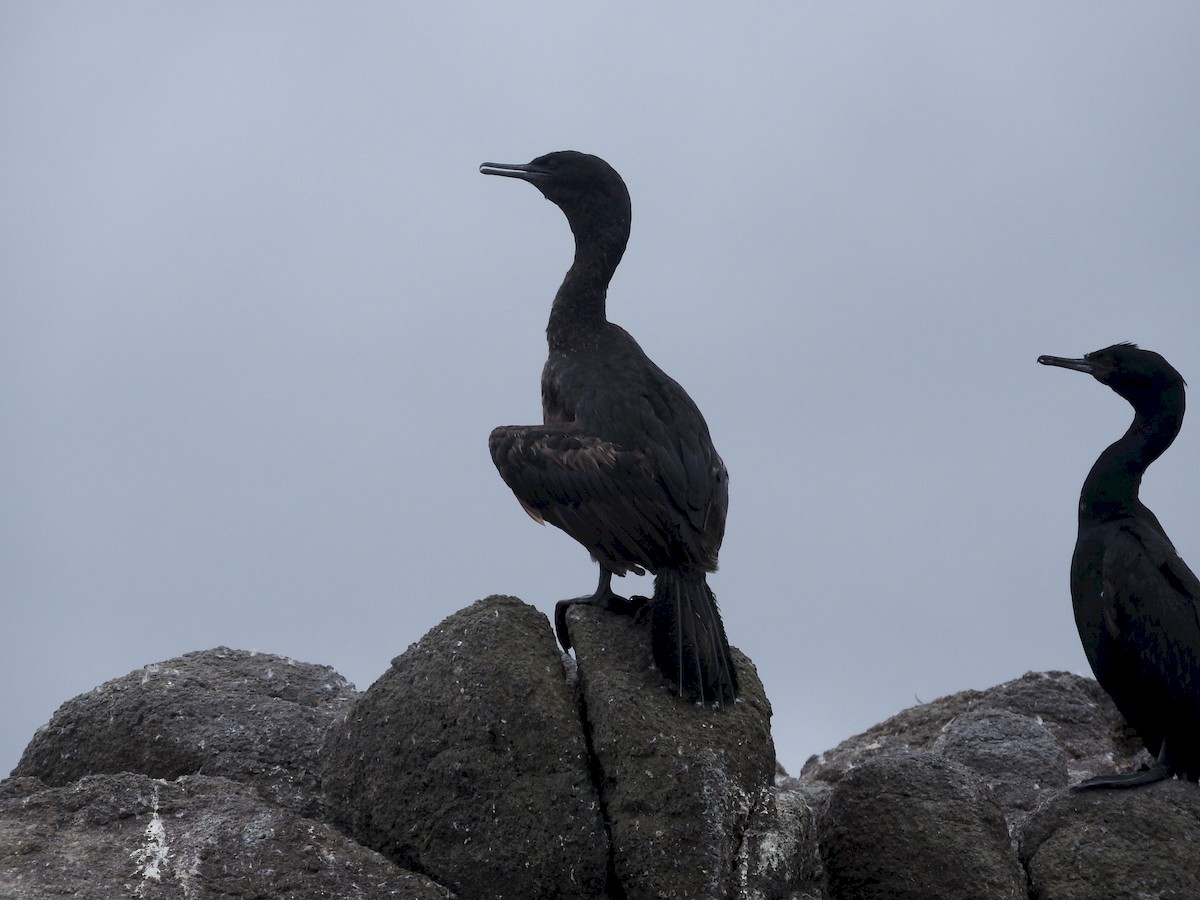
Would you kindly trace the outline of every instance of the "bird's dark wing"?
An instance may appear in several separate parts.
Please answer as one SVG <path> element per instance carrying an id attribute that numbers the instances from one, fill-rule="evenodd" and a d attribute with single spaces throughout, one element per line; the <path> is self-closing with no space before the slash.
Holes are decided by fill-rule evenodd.
<path id="1" fill-rule="evenodd" d="M 677 527 L 680 535 L 690 547 L 689 554 L 691 560 L 715 569 L 717 552 L 723 538 L 725 518 L 728 506 L 728 476 L 724 465 L 712 444 L 703 418 L 691 400 L 673 381 L 668 386 L 661 383 L 653 385 L 626 407 L 625 421 L 637 431 L 627 438 L 633 445 L 643 448 L 658 478 L 665 501 L 670 502 L 682 520 Z"/>
<path id="2" fill-rule="evenodd" d="M 645 395 L 646 408 L 644 418 L 667 486 L 677 503 L 685 509 L 697 530 L 702 531 L 705 512 L 713 505 L 720 506 L 722 518 L 727 507 L 727 477 L 724 465 L 712 444 L 705 421 L 698 409 L 681 387 L 661 372 L 661 377 Z"/>
<path id="3" fill-rule="evenodd" d="M 1134 519 L 1112 524 L 1114 532 L 1107 541 L 1101 569 L 1102 599 L 1102 627 L 1098 651 L 1103 670 L 1111 673 L 1117 690 L 1109 690 L 1120 709 L 1147 742 L 1156 731 L 1160 737 L 1177 727 L 1182 732 L 1200 728 L 1200 581 L 1182 560 L 1161 531 Z M 1152 717 L 1152 721 L 1138 721 L 1144 717 Z"/>
<path id="4" fill-rule="evenodd" d="M 549 362 L 543 380 L 544 413 L 547 422 L 571 421 L 590 434 L 598 435 L 620 446 L 638 449 L 658 485 L 659 503 L 674 510 L 672 532 L 687 548 L 688 560 L 708 569 L 715 568 L 728 506 L 728 474 L 713 445 L 703 416 L 682 387 L 647 358 L 633 339 L 613 325 L 614 352 L 601 361 L 556 360 Z M 588 365 L 587 377 L 581 378 L 570 367 Z M 559 384 L 570 384 L 570 390 L 559 392 Z"/>
<path id="5" fill-rule="evenodd" d="M 492 458 L 501 476 L 533 519 L 556 525 L 585 546 L 599 562 L 617 574 L 649 568 L 655 569 L 669 561 L 669 548 L 664 546 L 664 535 L 670 534 L 667 521 L 673 515 L 663 507 L 662 490 L 651 462 L 644 453 L 583 432 L 576 423 L 562 425 L 505 426 L 494 429 L 489 441 Z"/>

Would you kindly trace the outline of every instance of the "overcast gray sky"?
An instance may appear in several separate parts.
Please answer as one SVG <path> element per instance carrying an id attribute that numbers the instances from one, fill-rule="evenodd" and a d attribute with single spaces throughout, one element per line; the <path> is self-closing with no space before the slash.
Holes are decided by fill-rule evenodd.
<path id="1" fill-rule="evenodd" d="M 595 564 L 563 533 L 533 525 L 495 473 L 485 445 L 493 425 L 537 422 L 546 315 L 573 248 L 564 217 L 527 184 L 478 175 L 481 161 L 520 162 L 558 148 L 598 153 L 620 170 L 633 195 L 633 235 L 609 295 L 609 313 L 698 401 L 731 474 L 731 510 L 715 588 L 731 641 L 754 659 L 773 705 L 777 755 L 788 768 L 916 701 L 1045 669 L 1087 670 L 1070 611 L 1068 580 L 1078 489 L 1094 457 L 1129 424 L 1129 406 L 1087 376 L 1037 366 L 1038 354 L 1075 355 L 1126 339 L 1161 352 L 1200 386 L 1200 5 L 1177 3 L 536 4 L 42 3 L 0 5 L 0 394 L 2 775 L 61 701 L 147 663 L 222 644 L 332 665 L 363 689 L 443 617 L 489 593 L 512 593 L 543 609 L 594 588 Z M 1200 565 L 1200 426 L 1193 422 L 1147 477 L 1142 494 L 1192 565 Z M 649 583 L 629 578 L 615 587 L 648 594 Z"/>

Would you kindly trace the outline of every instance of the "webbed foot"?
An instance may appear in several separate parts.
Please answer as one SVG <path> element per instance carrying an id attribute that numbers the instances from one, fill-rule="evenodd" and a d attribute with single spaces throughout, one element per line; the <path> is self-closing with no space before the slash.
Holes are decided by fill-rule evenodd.
<path id="1" fill-rule="evenodd" d="M 1166 745 L 1165 740 L 1161 746 L 1157 761 L 1147 768 L 1132 772 L 1103 775 L 1092 777 L 1072 786 L 1071 790 L 1077 792 L 1106 788 L 1117 789 L 1132 788 L 1155 783 L 1172 778 L 1174 772 L 1168 761 Z"/>
<path id="2" fill-rule="evenodd" d="M 1168 767 L 1155 765 L 1148 768 L 1133 772 L 1122 773 L 1096 776 L 1072 786 L 1071 790 L 1077 792 L 1107 788 L 1119 789 L 1136 787 L 1154 783 L 1171 778 L 1173 773 Z"/>
<path id="3" fill-rule="evenodd" d="M 640 596 L 623 597 L 613 592 L 610 585 L 612 573 L 602 569 L 599 583 L 597 589 L 592 595 L 558 601 L 555 607 L 554 623 L 557 637 L 564 650 L 570 650 L 573 645 L 567 626 L 566 613 L 571 606 L 585 604 L 622 615 L 642 616 L 649 605 L 649 598 Z"/>

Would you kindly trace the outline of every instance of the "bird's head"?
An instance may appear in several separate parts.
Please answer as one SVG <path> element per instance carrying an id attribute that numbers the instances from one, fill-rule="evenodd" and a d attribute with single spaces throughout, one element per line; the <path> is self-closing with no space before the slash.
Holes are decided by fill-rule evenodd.
<path id="1" fill-rule="evenodd" d="M 1075 370 L 1089 374 L 1127 400 L 1137 409 L 1149 409 L 1159 404 L 1166 393 L 1176 390 L 1181 392 L 1185 382 L 1179 372 L 1158 353 L 1140 348 L 1133 343 L 1119 343 L 1087 354 L 1079 359 L 1042 355 L 1038 359 L 1038 363 Z"/>
<path id="2" fill-rule="evenodd" d="M 629 194 L 621 177 L 607 162 L 596 156 L 576 151 L 557 151 L 539 157 L 526 164 L 483 163 L 480 168 L 481 173 L 516 178 L 529 182 L 563 211 L 577 237 L 615 224 L 627 231 L 631 216 Z"/>

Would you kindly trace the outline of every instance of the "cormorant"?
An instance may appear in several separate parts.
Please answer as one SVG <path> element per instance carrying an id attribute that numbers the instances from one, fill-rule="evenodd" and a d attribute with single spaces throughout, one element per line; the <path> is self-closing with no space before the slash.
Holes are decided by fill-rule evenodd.
<path id="1" fill-rule="evenodd" d="M 490 435 L 489 447 L 498 472 L 533 519 L 559 527 L 587 548 L 600 567 L 599 583 L 593 595 L 560 601 L 555 610 L 555 630 L 564 649 L 572 647 L 565 616 L 569 605 L 583 603 L 628 615 L 649 602 L 653 659 L 680 695 L 694 701 L 728 703 L 736 698 L 737 680 L 724 627 L 705 574 L 716 569 L 728 505 L 728 476 L 701 412 L 682 387 L 650 360 L 630 334 L 605 318 L 607 288 L 624 252 L 630 231 L 631 207 L 627 188 L 618 173 L 601 158 L 571 150 L 543 155 L 526 164 L 482 164 L 481 173 L 527 180 L 565 213 L 577 245 L 573 261 L 553 301 L 547 329 L 549 352 L 541 378 L 543 425 L 497 427 Z M 655 574 L 654 598 L 620 597 L 610 587 L 611 576 L 648 571 Z"/>
<path id="2" fill-rule="evenodd" d="M 1078 536 L 1071 567 L 1071 591 L 1077 627 L 1094 675 L 1158 761 L 1148 770 L 1091 778 L 1075 788 L 1138 786 L 1178 775 L 1194 781 L 1200 776 L 1200 582 L 1177 553 L 1155 515 L 1139 500 L 1138 491 L 1144 470 L 1170 446 L 1180 429 L 1185 409 L 1185 379 L 1160 355 L 1125 342 L 1089 353 L 1080 360 L 1041 355 L 1037 362 L 1088 373 L 1131 403 L 1135 416 L 1127 432 L 1102 453 L 1084 481 L 1079 504 Z"/>

